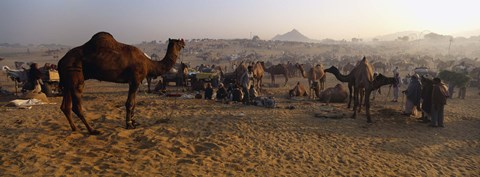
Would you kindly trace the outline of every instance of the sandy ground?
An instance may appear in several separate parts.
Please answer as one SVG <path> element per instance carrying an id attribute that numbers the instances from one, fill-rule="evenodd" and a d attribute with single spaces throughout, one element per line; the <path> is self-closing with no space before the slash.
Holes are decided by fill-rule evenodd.
<path id="1" fill-rule="evenodd" d="M 372 114 L 375 124 L 367 124 L 364 111 L 355 119 L 350 119 L 351 112 L 344 103 L 327 105 L 312 100 L 289 100 L 284 97 L 290 87 L 266 88 L 268 93 L 276 97 L 279 107 L 274 109 L 236 104 L 223 104 L 205 100 L 169 98 L 140 91 L 137 98 L 136 119 L 142 125 L 132 131 L 124 129 L 125 104 L 128 85 L 88 80 L 83 97 L 87 118 L 102 134 L 90 137 L 79 118 L 73 117 L 80 130 L 76 132 L 71 131 L 63 114 L 60 110 L 61 97 L 49 98 L 53 104 L 35 106 L 29 110 L 3 106 L 14 96 L 1 96 L 0 121 L 0 176 L 59 176 L 63 175 L 84 176 L 90 175 L 121 176 L 303 176 L 478 176 L 480 172 L 480 98 L 477 88 L 469 88 L 467 98 L 448 100 L 446 108 L 446 128 L 431 128 L 414 118 L 400 115 L 401 99 L 395 104 L 385 98 L 389 87 L 383 87 L 383 93 L 372 104 Z M 329 111 L 345 113 L 344 119 L 315 118 L 313 114 Z M 1 86 L 12 91 L 13 83 L 2 73 L 0 77 Z M 329 73 L 327 87 L 339 83 Z M 296 78 L 288 83 L 292 87 L 298 79 L 306 83 L 305 79 Z M 291 105 L 296 109 L 285 109 Z M 172 92 L 179 88 L 171 87 Z"/>

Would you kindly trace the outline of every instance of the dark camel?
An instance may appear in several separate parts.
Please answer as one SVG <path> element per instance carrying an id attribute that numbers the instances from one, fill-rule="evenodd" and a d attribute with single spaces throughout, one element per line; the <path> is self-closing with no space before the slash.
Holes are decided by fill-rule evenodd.
<path id="1" fill-rule="evenodd" d="M 275 75 L 284 75 L 285 79 L 285 81 L 284 85 L 285 87 L 288 81 L 288 69 L 286 65 L 278 64 L 276 65 L 274 65 L 266 69 L 265 68 L 265 72 L 268 72 L 271 76 L 271 80 L 274 85 L 275 83 Z"/>
<path id="2" fill-rule="evenodd" d="M 159 61 L 153 61 L 147 58 L 141 50 L 133 46 L 117 42 L 112 35 L 106 32 L 99 32 L 83 45 L 72 49 L 58 62 L 60 81 L 60 85 L 63 89 L 63 99 L 61 108 L 74 132 L 77 128 L 72 120 L 72 110 L 84 123 L 90 134 L 99 134 L 99 132 L 91 127 L 86 120 L 82 108 L 82 95 L 84 84 L 84 80 L 91 79 L 120 83 L 129 83 L 128 99 L 125 104 L 126 110 L 126 129 L 135 128 L 136 123 L 133 118 L 135 105 L 135 99 L 138 88 L 142 80 L 149 76 L 157 76 L 165 73 L 173 67 L 179 55 L 180 50 L 185 46 L 184 40 L 169 40 L 167 52 L 163 60 Z"/>
<path id="3" fill-rule="evenodd" d="M 365 97 L 364 101 L 366 112 L 367 118 L 367 122 L 370 123 L 372 122 L 370 114 L 370 96 L 371 92 L 379 88 L 384 85 L 396 83 L 394 78 L 388 78 L 380 74 L 373 81 L 373 69 L 364 56 L 363 58 L 357 65 L 352 72 L 355 78 L 354 89 L 354 100 L 355 100 L 353 109 L 353 113 L 352 118 L 356 118 L 357 109 L 360 104 L 359 95 L 362 90 L 365 90 Z"/>

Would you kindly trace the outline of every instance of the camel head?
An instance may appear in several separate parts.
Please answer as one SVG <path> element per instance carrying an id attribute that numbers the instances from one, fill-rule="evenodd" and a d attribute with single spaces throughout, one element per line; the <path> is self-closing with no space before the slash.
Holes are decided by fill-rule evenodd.
<path id="1" fill-rule="evenodd" d="M 373 81 L 372 85 L 373 89 L 377 89 L 384 85 L 393 84 L 397 84 L 397 80 L 392 77 L 387 77 L 381 74 L 377 74 L 379 75 L 377 76 L 376 77 Z"/>
<path id="2" fill-rule="evenodd" d="M 340 73 L 338 69 L 339 68 L 334 67 L 336 66 L 331 66 L 331 67 L 324 70 L 324 72 L 335 73 Z"/>
<path id="3" fill-rule="evenodd" d="M 168 47 L 174 47 L 174 49 L 180 50 L 184 48 L 185 47 L 185 43 L 184 39 L 170 39 L 169 37 L 169 42 Z"/>

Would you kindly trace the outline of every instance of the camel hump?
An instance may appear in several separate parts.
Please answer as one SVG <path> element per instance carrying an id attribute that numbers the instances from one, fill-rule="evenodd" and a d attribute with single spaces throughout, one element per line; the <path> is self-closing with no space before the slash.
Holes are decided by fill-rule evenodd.
<path id="1" fill-rule="evenodd" d="M 106 48 L 117 49 L 119 45 L 119 44 L 110 33 L 106 32 L 99 32 L 92 36 L 92 38 L 85 44 L 90 48 L 95 49 L 102 48 Z"/>
<path id="2" fill-rule="evenodd" d="M 368 62 L 365 56 L 364 56 L 361 61 L 361 62 L 365 63 L 369 63 Z"/>

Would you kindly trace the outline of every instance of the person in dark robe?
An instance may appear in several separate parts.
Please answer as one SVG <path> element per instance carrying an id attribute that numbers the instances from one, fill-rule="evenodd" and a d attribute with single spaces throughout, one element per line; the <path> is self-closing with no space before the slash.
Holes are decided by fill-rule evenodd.
<path id="1" fill-rule="evenodd" d="M 433 82 L 433 80 L 426 78 L 422 76 L 421 78 L 422 88 L 421 99 L 422 97 L 422 106 L 421 104 L 422 112 L 422 116 L 421 120 L 423 123 L 427 123 L 430 122 L 431 113 L 432 101 L 432 92 L 433 86 L 432 88 Z"/>
<path id="2" fill-rule="evenodd" d="M 219 101 L 225 101 L 227 99 L 228 95 L 228 93 L 226 89 L 222 83 L 221 84 L 220 82 L 219 87 L 216 93 L 216 99 Z"/>
<path id="3" fill-rule="evenodd" d="M 419 79 L 419 75 L 415 74 L 411 77 L 411 80 L 408 86 L 407 90 L 403 91 L 406 95 L 407 100 L 405 104 L 405 109 L 403 113 L 403 115 L 407 115 L 409 116 L 415 114 L 413 108 L 415 108 L 420 111 L 421 88 L 421 84 L 418 79 Z"/>
<path id="4" fill-rule="evenodd" d="M 213 89 L 211 83 L 207 83 L 207 88 L 206 86 L 204 94 L 205 98 L 205 99 L 210 100 L 212 99 L 213 93 Z"/>
<path id="5" fill-rule="evenodd" d="M 444 107 L 446 104 L 447 99 L 449 96 L 448 90 L 447 86 L 443 83 L 442 83 L 441 79 L 437 78 L 435 78 L 434 80 L 433 78 L 432 103 L 432 110 L 431 108 L 432 116 L 432 120 L 430 126 L 435 127 L 444 127 Z"/>

